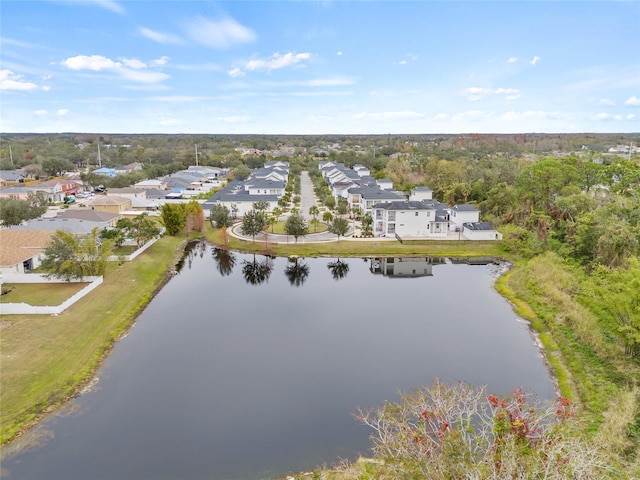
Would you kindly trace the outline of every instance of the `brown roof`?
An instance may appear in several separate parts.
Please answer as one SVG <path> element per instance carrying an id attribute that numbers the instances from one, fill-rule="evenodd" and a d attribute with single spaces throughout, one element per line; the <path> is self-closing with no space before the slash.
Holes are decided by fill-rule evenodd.
<path id="1" fill-rule="evenodd" d="M 127 203 L 131 204 L 131 199 L 119 196 L 111 195 L 100 195 L 92 198 L 86 203 L 93 205 L 121 205 Z"/>
<path id="2" fill-rule="evenodd" d="M 51 240 L 55 232 L 40 230 L 22 230 L 0 229 L 0 266 L 12 266 L 29 259 L 33 257 L 44 250 Z"/>

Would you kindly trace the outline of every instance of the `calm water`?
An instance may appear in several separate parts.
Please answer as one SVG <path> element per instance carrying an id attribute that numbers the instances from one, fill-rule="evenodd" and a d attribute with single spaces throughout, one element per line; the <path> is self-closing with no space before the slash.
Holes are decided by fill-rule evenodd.
<path id="1" fill-rule="evenodd" d="M 448 382 L 462 381 L 487 385 L 492 392 L 507 392 L 519 386 L 544 398 L 553 397 L 553 384 L 525 324 L 516 319 L 509 306 L 491 287 L 502 266 L 455 264 L 446 259 L 401 261 L 397 259 L 345 259 L 310 258 L 293 260 L 220 252 L 202 244 L 191 251 L 178 272 L 146 309 L 128 336 L 121 340 L 99 373 L 97 386 L 39 427 L 49 441 L 3 461 L 3 479 L 249 479 L 271 478 L 367 453 L 369 431 L 350 416 L 360 406 L 365 407 L 399 399 L 398 392 L 431 383 L 436 377 Z"/>

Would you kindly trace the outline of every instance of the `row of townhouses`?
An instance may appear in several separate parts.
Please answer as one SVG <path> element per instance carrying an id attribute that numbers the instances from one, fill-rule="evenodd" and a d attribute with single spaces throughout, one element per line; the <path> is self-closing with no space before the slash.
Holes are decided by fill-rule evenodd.
<path id="1" fill-rule="evenodd" d="M 408 196 L 404 193 L 393 190 L 393 183 L 387 179 L 377 180 L 372 177 L 369 170 L 361 165 L 356 165 L 351 169 L 340 163 L 326 162 L 318 165 L 335 199 L 345 198 L 351 210 L 366 214 L 370 214 L 373 220 L 373 236 L 382 237 L 392 236 L 402 240 L 428 238 L 452 238 L 479 240 L 497 240 L 503 237 L 489 222 L 480 222 L 480 212 L 474 205 L 464 204 L 451 207 L 432 198 L 432 190 L 427 187 L 415 187 Z"/>
<path id="2" fill-rule="evenodd" d="M 236 216 L 242 217 L 253 208 L 254 203 L 260 201 L 267 202 L 269 212 L 277 207 L 280 199 L 285 195 L 289 174 L 289 163 L 278 161 L 266 162 L 263 168 L 254 169 L 246 180 L 232 180 L 203 204 L 203 209 L 208 212 L 213 205 L 222 205 L 226 207 Z"/>

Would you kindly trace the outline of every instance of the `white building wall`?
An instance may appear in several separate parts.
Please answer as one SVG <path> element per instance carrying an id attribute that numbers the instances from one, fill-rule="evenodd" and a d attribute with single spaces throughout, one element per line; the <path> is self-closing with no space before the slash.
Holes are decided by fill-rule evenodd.
<path id="1" fill-rule="evenodd" d="M 452 231 L 461 230 L 463 229 L 463 224 L 468 222 L 471 223 L 479 222 L 480 213 L 478 210 L 472 211 L 458 211 L 451 209 L 449 211 L 450 228 Z"/>
<path id="2" fill-rule="evenodd" d="M 463 237 L 469 240 L 501 240 L 503 235 L 495 230 L 470 230 L 465 227 L 462 232 Z"/>
<path id="3" fill-rule="evenodd" d="M 428 236 L 429 230 L 429 222 L 430 218 L 427 216 L 428 210 L 401 210 L 396 212 L 396 233 L 401 236 L 422 237 Z"/>

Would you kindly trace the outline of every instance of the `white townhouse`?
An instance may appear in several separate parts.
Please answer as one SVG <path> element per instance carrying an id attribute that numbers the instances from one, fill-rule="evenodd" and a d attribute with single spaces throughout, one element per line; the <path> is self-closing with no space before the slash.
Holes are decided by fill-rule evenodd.
<path id="1" fill-rule="evenodd" d="M 428 187 L 424 186 L 420 186 L 413 188 L 410 192 L 409 201 L 416 201 L 431 200 L 433 194 L 432 190 Z"/>
<path id="2" fill-rule="evenodd" d="M 359 211 L 362 215 L 369 214 L 373 214 L 373 207 L 378 204 L 396 202 L 404 200 L 404 197 L 400 194 L 394 191 L 384 190 L 377 186 L 360 186 L 356 187 L 348 188 L 348 194 L 347 198 L 351 211 Z"/>
<path id="3" fill-rule="evenodd" d="M 250 178 L 244 182 L 244 189 L 249 195 L 256 196 L 270 195 L 280 198 L 285 194 L 286 182 L 279 180 L 274 180 L 255 178 Z M 261 200 L 259 197 L 257 200 Z"/>
<path id="4" fill-rule="evenodd" d="M 402 239 L 417 238 L 439 238 L 446 237 L 448 233 L 448 221 L 446 209 L 446 205 L 433 200 L 420 202 L 414 201 L 399 201 L 377 204 L 372 209 L 374 236 L 396 236 Z"/>
<path id="5" fill-rule="evenodd" d="M 473 205 L 469 204 L 462 204 L 460 205 L 456 205 L 448 209 L 449 217 L 449 229 L 454 232 L 462 231 L 464 223 L 470 223 L 479 222 L 480 211 Z"/>

